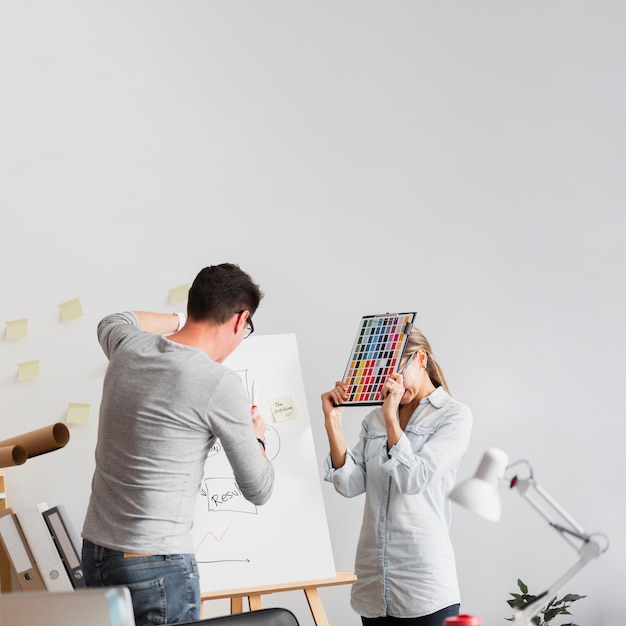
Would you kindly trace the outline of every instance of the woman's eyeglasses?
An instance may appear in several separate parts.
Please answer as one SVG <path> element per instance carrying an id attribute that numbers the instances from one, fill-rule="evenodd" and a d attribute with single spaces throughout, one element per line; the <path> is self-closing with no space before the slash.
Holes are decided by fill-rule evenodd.
<path id="1" fill-rule="evenodd" d="M 416 353 L 415 351 L 408 356 L 408 359 L 406 363 L 401 368 L 399 371 L 400 374 L 403 374 L 404 372 L 410 364 L 414 357 Z"/>

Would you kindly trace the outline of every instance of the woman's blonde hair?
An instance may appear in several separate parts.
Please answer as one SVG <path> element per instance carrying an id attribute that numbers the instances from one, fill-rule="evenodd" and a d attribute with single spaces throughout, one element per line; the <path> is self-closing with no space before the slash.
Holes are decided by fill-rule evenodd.
<path id="1" fill-rule="evenodd" d="M 449 389 L 442 370 L 433 355 L 430 343 L 419 328 L 413 326 L 407 341 L 405 348 L 405 355 L 409 355 L 417 352 L 421 349 L 425 350 L 427 354 L 427 360 L 426 371 L 435 387 L 442 386 L 446 392 L 450 393 Z"/>

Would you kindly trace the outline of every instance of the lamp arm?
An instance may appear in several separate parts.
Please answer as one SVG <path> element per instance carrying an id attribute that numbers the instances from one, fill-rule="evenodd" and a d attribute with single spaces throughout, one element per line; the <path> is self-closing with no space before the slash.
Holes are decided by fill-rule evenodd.
<path id="1" fill-rule="evenodd" d="M 580 552 L 580 559 L 554 583 L 545 591 L 538 596 L 522 610 L 516 609 L 512 623 L 516 626 L 529 626 L 533 617 L 537 615 L 547 607 L 556 597 L 565 584 L 571 579 L 593 559 L 599 556 L 606 548 L 603 549 L 595 539 L 589 539 L 584 545 Z"/>
<path id="2" fill-rule="evenodd" d="M 538 596 L 523 609 L 516 609 L 513 620 L 515 626 L 527 626 L 531 624 L 532 618 L 544 610 L 556 597 L 565 584 L 590 562 L 608 549 L 608 539 L 603 546 L 579 524 L 539 485 L 535 481 L 531 473 L 529 478 L 524 479 L 512 478 L 510 488 L 516 488 L 524 498 L 564 539 L 579 552 L 579 560 L 545 591 Z M 579 546 L 575 540 L 579 540 Z"/>
<path id="3" fill-rule="evenodd" d="M 563 537 L 576 551 L 579 547 L 572 537 L 584 542 L 589 541 L 590 536 L 580 524 L 544 489 L 534 479 L 532 475 L 528 478 L 522 480 L 515 476 L 511 481 L 511 488 L 517 489 L 525 500 L 556 530 L 560 533 Z"/>

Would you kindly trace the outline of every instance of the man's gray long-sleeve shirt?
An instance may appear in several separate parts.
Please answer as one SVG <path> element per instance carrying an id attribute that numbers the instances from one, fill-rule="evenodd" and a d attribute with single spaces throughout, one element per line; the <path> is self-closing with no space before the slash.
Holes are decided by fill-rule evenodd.
<path id="1" fill-rule="evenodd" d="M 200 349 L 175 343 L 162 336 L 141 331 L 136 314 L 128 312 L 107 316 L 98 325 L 98 339 L 109 361 L 103 389 L 92 491 L 82 534 L 84 538 L 98 545 L 126 552 L 150 554 L 194 553 L 192 530 L 195 507 L 207 454 L 218 438 L 232 467 L 235 479 L 245 498 L 258 505 L 265 503 L 271 495 L 274 479 L 273 466 L 262 454 L 252 425 L 249 401 L 239 376 L 232 370 L 212 360 Z"/>

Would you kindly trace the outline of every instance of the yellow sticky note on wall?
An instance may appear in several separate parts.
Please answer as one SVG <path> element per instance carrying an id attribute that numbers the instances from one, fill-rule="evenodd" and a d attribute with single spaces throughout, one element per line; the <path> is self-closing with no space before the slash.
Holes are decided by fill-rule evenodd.
<path id="1" fill-rule="evenodd" d="M 66 422 L 76 424 L 85 424 L 89 422 L 90 404 L 80 403 L 69 403 L 66 416 Z"/>
<path id="2" fill-rule="evenodd" d="M 19 320 L 12 320 L 6 322 L 6 340 L 14 340 L 23 338 L 27 336 L 28 332 L 28 319 L 21 319 Z"/>
<path id="3" fill-rule="evenodd" d="M 40 373 L 40 360 L 34 360 L 30 361 L 18 363 L 18 380 L 19 382 L 30 380 L 39 377 Z"/>
<path id="4" fill-rule="evenodd" d="M 66 302 L 59 305 L 60 306 L 61 318 L 63 322 L 67 322 L 82 316 L 84 314 L 81 302 L 79 298 L 77 298 Z"/>
<path id="5" fill-rule="evenodd" d="M 184 302 L 188 299 L 189 286 L 188 284 L 184 284 L 179 286 L 169 289 L 169 299 L 170 303 L 174 304 Z"/>
<path id="6" fill-rule="evenodd" d="M 275 422 L 289 421 L 298 417 L 298 412 L 292 397 L 290 395 L 277 398 L 270 401 L 270 407 Z"/>

